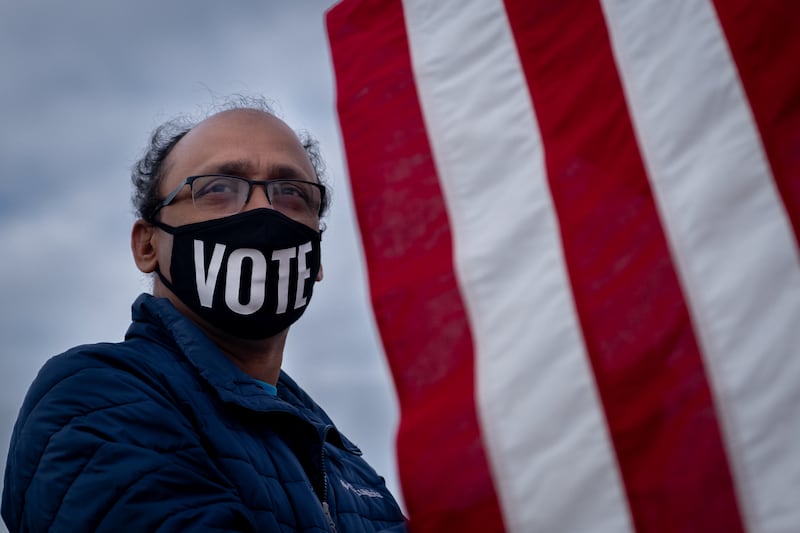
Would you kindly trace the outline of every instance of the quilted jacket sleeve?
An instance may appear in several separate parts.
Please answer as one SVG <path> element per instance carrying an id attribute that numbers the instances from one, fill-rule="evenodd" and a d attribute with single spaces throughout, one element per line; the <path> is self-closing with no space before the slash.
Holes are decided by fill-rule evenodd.
<path id="1" fill-rule="evenodd" d="M 159 391 L 156 382 L 91 358 L 76 357 L 68 364 L 58 358 L 45 367 L 31 388 L 22 409 L 12 440 L 3 501 L 3 515 L 11 531 L 253 531 L 250 511 L 242 505 L 236 490 L 218 471 L 205 452 L 189 421 L 165 391 Z"/>

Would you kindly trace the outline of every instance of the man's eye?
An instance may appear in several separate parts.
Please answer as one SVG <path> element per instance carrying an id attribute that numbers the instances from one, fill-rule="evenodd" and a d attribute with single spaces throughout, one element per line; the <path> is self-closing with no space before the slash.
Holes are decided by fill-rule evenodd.
<path id="1" fill-rule="evenodd" d="M 303 199 L 307 199 L 308 195 L 299 185 L 291 183 L 280 183 L 278 189 L 277 194 L 281 196 L 297 196 Z"/>
<path id="2" fill-rule="evenodd" d="M 228 180 L 217 180 L 204 184 L 195 191 L 195 196 L 200 197 L 212 194 L 234 194 L 236 190 L 235 186 Z"/>

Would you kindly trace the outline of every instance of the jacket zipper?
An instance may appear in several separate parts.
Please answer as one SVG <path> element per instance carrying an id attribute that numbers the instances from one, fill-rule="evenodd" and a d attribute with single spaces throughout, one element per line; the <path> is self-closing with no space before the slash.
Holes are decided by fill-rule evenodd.
<path id="1" fill-rule="evenodd" d="M 337 531 L 335 523 L 331 514 L 328 502 L 328 480 L 325 468 L 325 451 L 324 447 L 325 443 L 325 436 L 327 433 L 327 427 L 323 436 L 321 448 L 321 469 L 323 485 L 321 502 L 324 513 L 328 521 L 328 524 L 332 533 L 336 533 Z"/>
<path id="2" fill-rule="evenodd" d="M 336 527 L 332 517 L 330 513 L 328 502 L 323 500 L 322 504 L 323 510 L 328 522 L 330 529 L 333 533 L 336 533 Z"/>

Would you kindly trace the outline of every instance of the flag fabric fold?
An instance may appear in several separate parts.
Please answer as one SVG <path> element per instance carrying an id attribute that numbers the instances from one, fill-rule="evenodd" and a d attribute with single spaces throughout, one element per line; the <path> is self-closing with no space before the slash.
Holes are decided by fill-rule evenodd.
<path id="1" fill-rule="evenodd" d="M 800 527 L 800 458 L 795 445 L 800 435 L 800 327 L 800 72 L 791 58 L 800 57 L 800 6 L 787 1 L 728 0 L 684 2 L 601 0 L 343 0 L 327 13 L 340 125 L 366 261 L 373 307 L 401 406 L 397 448 L 401 484 L 413 531 L 793 531 Z"/>

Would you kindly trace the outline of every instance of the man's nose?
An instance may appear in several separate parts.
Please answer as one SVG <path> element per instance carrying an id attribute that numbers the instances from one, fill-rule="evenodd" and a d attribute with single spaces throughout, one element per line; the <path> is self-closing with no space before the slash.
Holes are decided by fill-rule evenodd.
<path id="1" fill-rule="evenodd" d="M 258 208 L 273 208 L 267 196 L 265 186 L 261 184 L 254 184 L 248 201 L 244 210 L 250 210 Z"/>

